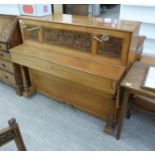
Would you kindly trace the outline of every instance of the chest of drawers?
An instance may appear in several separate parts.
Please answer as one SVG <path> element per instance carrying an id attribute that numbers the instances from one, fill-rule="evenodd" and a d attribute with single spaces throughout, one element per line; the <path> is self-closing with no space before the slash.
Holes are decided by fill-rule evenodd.
<path id="1" fill-rule="evenodd" d="M 16 16 L 2 15 L 0 15 L 0 81 L 11 86 L 16 89 L 16 93 L 19 95 L 22 95 L 23 90 L 22 85 L 23 81 L 22 83 L 21 69 L 20 66 L 12 62 L 11 59 L 9 49 L 22 43 L 22 41 L 19 24 L 18 20 Z"/>

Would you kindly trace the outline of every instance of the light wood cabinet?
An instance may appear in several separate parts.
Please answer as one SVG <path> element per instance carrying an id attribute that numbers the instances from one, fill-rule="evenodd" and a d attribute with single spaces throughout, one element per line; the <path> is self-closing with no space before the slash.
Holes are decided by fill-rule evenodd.
<path id="1" fill-rule="evenodd" d="M 139 53 L 137 52 L 139 39 L 138 33 L 140 25 L 140 22 L 124 21 L 115 20 L 108 23 L 100 18 L 86 17 L 66 15 L 58 15 L 54 15 L 41 18 L 29 17 L 21 17 L 19 18 L 23 41 L 23 44 L 11 49 L 11 53 L 12 61 L 18 64 L 20 64 L 28 68 L 31 81 L 31 86 L 24 91 L 30 95 L 30 92 L 39 92 L 47 96 L 58 100 L 64 103 L 69 104 L 79 109 L 102 119 L 108 122 L 104 130 L 108 133 L 112 132 L 113 126 L 117 119 L 119 106 L 117 100 L 118 94 L 118 86 L 126 71 L 139 56 Z"/>
<path id="2" fill-rule="evenodd" d="M 22 85 L 22 78 L 20 66 L 16 64 L 11 61 L 10 53 L 9 49 L 13 47 L 18 45 L 22 43 L 21 32 L 20 34 L 20 29 L 17 17 L 15 16 L 4 15 L 0 15 L 0 81 L 11 86 L 16 89 L 16 93 L 19 95 L 22 95 L 23 90 Z"/>

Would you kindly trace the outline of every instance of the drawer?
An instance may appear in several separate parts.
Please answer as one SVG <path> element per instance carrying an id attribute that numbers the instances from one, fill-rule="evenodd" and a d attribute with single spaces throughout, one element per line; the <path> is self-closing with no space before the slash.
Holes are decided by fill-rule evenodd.
<path id="1" fill-rule="evenodd" d="M 0 59 L 0 68 L 10 72 L 13 73 L 14 73 L 14 71 L 13 64 L 10 62 L 3 60 Z"/>
<path id="2" fill-rule="evenodd" d="M 15 86 L 16 85 L 15 76 L 12 74 L 7 72 L 0 69 L 0 80 L 5 83 L 10 85 Z"/>
<path id="3" fill-rule="evenodd" d="M 7 45 L 2 43 L 0 43 L 0 50 L 8 51 L 7 50 Z"/>
<path id="4" fill-rule="evenodd" d="M 0 51 L 0 59 L 6 60 L 10 61 L 10 54 L 2 51 Z"/>

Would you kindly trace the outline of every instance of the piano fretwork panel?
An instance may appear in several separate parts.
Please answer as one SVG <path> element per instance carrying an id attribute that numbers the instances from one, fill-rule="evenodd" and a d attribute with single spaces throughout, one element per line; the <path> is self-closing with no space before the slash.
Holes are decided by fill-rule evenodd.
<path id="1" fill-rule="evenodd" d="M 120 38 L 109 36 L 109 39 L 103 43 L 100 43 L 98 44 L 97 53 L 104 56 L 113 57 L 120 58 L 121 54 L 122 47 L 123 41 L 123 40 L 124 39 Z"/>
<path id="2" fill-rule="evenodd" d="M 44 28 L 43 33 L 43 42 L 49 44 L 56 45 L 64 47 L 78 50 L 86 52 L 91 52 L 91 43 L 92 39 L 91 38 L 91 34 L 87 33 L 82 33 L 74 31 L 63 30 L 59 29 L 54 29 Z"/>
<path id="3" fill-rule="evenodd" d="M 23 28 L 23 33 L 25 41 L 26 40 L 34 41 L 39 43 L 39 33 L 41 33 L 43 43 L 42 41 L 42 43 L 50 45 L 55 45 L 61 47 L 78 50 L 82 52 L 86 52 L 91 53 L 93 49 L 92 50 L 92 46 L 93 34 L 89 33 L 85 33 L 74 31 L 58 29 L 53 28 L 41 27 L 40 26 L 38 27 L 34 25 L 27 25 Z M 114 37 L 112 36 L 108 36 L 108 40 L 101 42 L 97 40 L 96 44 L 97 44 L 96 54 L 98 54 L 101 56 L 111 57 L 120 58 L 121 56 L 122 46 L 123 42 L 123 38 Z M 102 35 L 96 34 L 94 35 L 98 37 L 98 39 L 102 38 Z M 39 31 L 42 29 L 42 32 Z"/>

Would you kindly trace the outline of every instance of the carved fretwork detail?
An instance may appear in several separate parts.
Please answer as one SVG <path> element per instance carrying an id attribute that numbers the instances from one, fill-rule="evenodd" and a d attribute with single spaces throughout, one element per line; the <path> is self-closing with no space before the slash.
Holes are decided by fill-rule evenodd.
<path id="1" fill-rule="evenodd" d="M 86 33 L 79 32 L 66 30 L 54 29 L 52 29 L 44 28 L 44 42 L 49 44 L 58 45 L 64 47 L 75 49 L 88 52 L 91 52 L 91 35 Z"/>
<path id="2" fill-rule="evenodd" d="M 6 132 L 0 135 L 0 146 L 4 145 L 4 144 L 9 142 L 10 141 L 15 138 L 15 134 L 14 136 L 13 132 L 9 131 L 10 132 Z"/>
<path id="3" fill-rule="evenodd" d="M 106 56 L 113 57 L 120 57 L 121 53 L 122 43 L 123 45 L 123 40 L 120 38 L 113 37 L 109 36 L 109 40 L 105 42 L 103 43 L 105 44 L 99 43 L 98 48 L 98 53 Z"/>
<path id="4" fill-rule="evenodd" d="M 27 27 L 23 28 L 23 32 L 24 38 L 28 40 L 39 41 L 39 32 L 38 34 L 39 30 L 40 29 L 33 29 L 35 26 L 33 25 L 27 25 L 25 26 Z M 30 31 L 32 29 L 34 30 Z"/>

